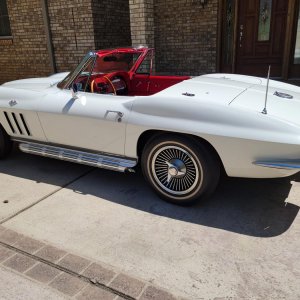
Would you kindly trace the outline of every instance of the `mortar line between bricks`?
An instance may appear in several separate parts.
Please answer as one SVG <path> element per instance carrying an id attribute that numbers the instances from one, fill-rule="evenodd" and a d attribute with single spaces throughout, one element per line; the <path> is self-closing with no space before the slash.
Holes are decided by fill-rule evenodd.
<path id="1" fill-rule="evenodd" d="M 143 294 L 145 291 L 150 285 L 148 282 L 146 285 L 145 283 L 145 286 L 143 288 L 141 292 L 137 298 L 137 299 L 141 299 L 140 298 Z"/>
<path id="2" fill-rule="evenodd" d="M 80 290 L 75 294 L 71 297 L 75 299 L 76 299 L 77 296 L 80 295 L 81 292 L 86 289 L 89 284 L 88 282 L 86 285 L 82 286 Z M 116 296 L 117 298 L 117 295 Z"/>
<path id="3" fill-rule="evenodd" d="M 1 225 L 17 216 L 31 208 L 36 205 L 57 193 L 58 192 L 70 185 L 80 179 L 84 177 L 90 173 L 95 170 L 95 168 L 91 168 L 93 169 L 90 169 L 79 176 L 63 185 L 52 192 L 44 196 L 35 202 L 28 206 L 24 208 L 7 218 L 0 221 L 0 225 Z"/>
<path id="4" fill-rule="evenodd" d="M 40 262 L 57 269 L 81 280 L 99 288 L 110 292 L 118 296 L 120 296 L 128 300 L 134 300 L 136 299 L 123 293 L 115 289 L 98 282 L 92 284 L 89 278 L 81 274 L 79 274 L 61 266 L 46 260 L 22 250 L 15 247 L 7 244 L 1 241 L 0 240 L 0 245 L 11 250 L 35 260 Z"/>

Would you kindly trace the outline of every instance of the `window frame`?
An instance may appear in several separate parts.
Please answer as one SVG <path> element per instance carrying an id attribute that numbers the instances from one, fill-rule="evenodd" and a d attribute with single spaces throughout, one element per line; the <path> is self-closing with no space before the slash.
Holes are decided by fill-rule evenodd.
<path id="1" fill-rule="evenodd" d="M 296 0 L 295 6 L 294 9 L 294 18 L 293 22 L 292 39 L 290 52 L 289 61 L 289 65 L 288 78 L 294 80 L 299 80 L 300 76 L 299 77 L 300 71 L 300 64 L 295 64 L 295 60 L 296 40 L 298 27 L 298 23 L 300 12 L 300 0 Z"/>
<path id="2" fill-rule="evenodd" d="M 3 1 L 5 7 L 7 12 L 7 14 L 4 14 L 4 11 L 2 15 L 1 13 L 1 9 L 0 12 L 0 19 L 2 19 L 4 23 L 4 19 L 7 18 L 8 22 L 9 23 L 5 25 L 8 25 L 9 33 L 8 31 L 9 35 L 1 35 L 0 33 L 0 39 L 12 39 L 13 36 L 12 35 L 11 25 L 9 13 L 8 11 L 7 0 L 0 0 L 1 1 Z"/>

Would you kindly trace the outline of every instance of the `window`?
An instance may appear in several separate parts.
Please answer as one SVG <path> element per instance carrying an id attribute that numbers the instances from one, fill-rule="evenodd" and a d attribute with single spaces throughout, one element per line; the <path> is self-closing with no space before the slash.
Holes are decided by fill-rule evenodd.
<path id="1" fill-rule="evenodd" d="M 269 41 L 270 37 L 271 20 L 272 8 L 272 0 L 260 0 L 260 7 L 259 26 L 258 37 L 258 41 Z"/>
<path id="2" fill-rule="evenodd" d="M 10 24 L 7 7 L 6 0 L 0 0 L 0 37 L 12 36 L 11 35 L 11 31 Z"/>
<path id="3" fill-rule="evenodd" d="M 153 63 L 153 53 L 149 51 L 147 55 L 141 64 L 136 71 L 137 74 L 141 74 L 150 75 L 152 73 Z"/>
<path id="4" fill-rule="evenodd" d="M 227 0 L 226 3 L 226 23 L 224 27 L 224 33 L 223 37 L 224 45 L 224 55 L 223 60 L 224 58 L 224 64 L 228 65 L 232 64 L 233 59 L 233 55 L 234 35 L 234 25 L 235 19 L 234 21 L 235 15 L 235 1 L 233 0 Z"/>
<path id="5" fill-rule="evenodd" d="M 296 44 L 295 49 L 294 60 L 294 64 L 300 65 L 300 5 L 299 7 L 298 24 L 297 29 Z"/>

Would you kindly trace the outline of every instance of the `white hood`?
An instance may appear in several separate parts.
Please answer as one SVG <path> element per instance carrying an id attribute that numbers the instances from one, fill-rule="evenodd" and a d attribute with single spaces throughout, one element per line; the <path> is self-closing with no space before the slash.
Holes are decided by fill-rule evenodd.
<path id="1" fill-rule="evenodd" d="M 62 80 L 68 75 L 68 71 L 63 73 L 59 73 L 52 75 L 48 77 L 38 78 L 24 79 L 8 82 L 2 85 L 4 87 L 8 88 L 23 89 L 35 91 L 41 91 L 54 85 L 55 85 Z"/>

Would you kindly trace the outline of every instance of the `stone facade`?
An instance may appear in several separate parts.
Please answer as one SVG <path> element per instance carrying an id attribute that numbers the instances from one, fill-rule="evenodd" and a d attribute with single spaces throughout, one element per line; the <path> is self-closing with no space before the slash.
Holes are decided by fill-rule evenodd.
<path id="1" fill-rule="evenodd" d="M 218 20 L 218 0 L 210 0 L 203 8 L 199 1 L 191 0 L 186 0 L 183 5 L 181 0 L 156 0 L 154 7 L 156 62 L 157 72 L 165 72 L 190 75 L 198 75 L 204 73 L 215 72 L 217 67 L 217 42 Z"/>
<path id="2" fill-rule="evenodd" d="M 100 1 L 95 0 L 85 1 L 76 1 L 48 0 L 47 12 L 49 18 L 51 38 L 51 42 L 53 46 L 55 65 L 57 72 L 68 71 L 75 67 L 85 54 L 90 50 L 111 47 L 116 47 L 120 45 L 130 46 L 131 42 L 129 10 L 129 5 L 128 0 L 122 0 Z M 12 34 L 12 40 L 8 43 L 4 43 L 0 41 L 0 84 L 7 81 L 23 78 L 42 76 L 47 76 L 53 73 L 49 52 L 47 46 L 47 36 L 41 0 L 7 0 L 8 11 L 9 15 Z"/>
<path id="3" fill-rule="evenodd" d="M 93 26 L 92 7 L 91 2 L 87 1 L 70 1 L 72 2 L 57 0 L 48 1 L 48 8 L 50 23 L 52 38 L 52 42 L 54 50 L 56 67 L 58 72 L 70 70 L 74 68 L 88 51 L 95 49 L 94 32 Z"/>
<path id="4" fill-rule="evenodd" d="M 49 17 L 51 41 L 54 53 L 54 64 L 58 72 L 67 71 L 75 67 L 88 50 L 133 45 L 146 45 L 156 48 L 156 71 L 160 73 L 185 74 L 197 75 L 202 73 L 215 72 L 217 68 L 217 46 L 218 6 L 219 0 L 211 0 L 203 7 L 198 0 L 163 0 L 120 0 L 100 1 L 96 0 L 82 1 L 77 1 L 48 0 L 47 12 Z M 7 0 L 13 38 L 11 45 L 0 43 L 0 56 L 1 70 L 6 70 L 0 73 L 0 83 L 14 79 L 38 76 L 46 76 L 52 73 L 51 60 L 47 46 L 47 34 L 41 0 Z"/>
<path id="5" fill-rule="evenodd" d="M 114 47 L 127 46 L 127 47 L 131 45 L 130 18 L 129 11 L 129 4 L 128 0 L 114 0 L 106 1 L 92 0 L 92 6 L 94 26 L 95 45 L 96 49 L 102 49 Z M 106 4 L 102 5 L 104 1 Z"/>
<path id="6" fill-rule="evenodd" d="M 129 0 L 130 8 L 131 30 L 132 45 L 136 46 L 141 45 L 146 45 L 150 47 L 154 47 L 154 0 Z"/>
<path id="7" fill-rule="evenodd" d="M 168 73 L 187 74 L 197 75 L 202 73 L 215 72 L 217 68 L 217 42 L 218 20 L 218 0 L 210 0 L 203 8 L 199 1 L 191 0 L 186 0 L 183 5 L 182 0 L 130 0 L 132 41 L 134 45 L 143 44 L 156 48 L 156 71 L 160 73 Z"/>
<path id="8" fill-rule="evenodd" d="M 0 43 L 0 83 L 3 82 L 21 78 L 33 77 L 38 75 L 43 76 L 49 74 L 51 71 L 49 58 L 47 50 L 46 37 L 44 29 L 44 24 L 42 16 L 42 9 L 40 4 L 40 0 L 30 0 L 26 1 L 22 0 L 8 0 L 7 3 L 13 37 L 12 44 L 4 44 Z"/>

